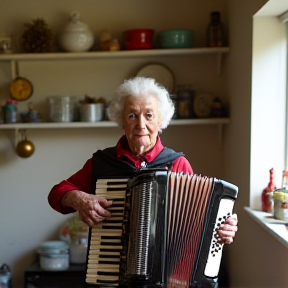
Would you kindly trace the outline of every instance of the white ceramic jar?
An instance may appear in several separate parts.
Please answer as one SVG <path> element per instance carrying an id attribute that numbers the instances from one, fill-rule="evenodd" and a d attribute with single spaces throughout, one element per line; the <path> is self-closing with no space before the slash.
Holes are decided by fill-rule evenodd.
<path id="1" fill-rule="evenodd" d="M 42 243 L 39 248 L 38 251 L 40 258 L 40 267 L 44 270 L 53 271 L 62 270 L 66 270 L 69 266 L 69 247 L 67 243 L 63 241 L 48 241 Z"/>
<path id="2" fill-rule="evenodd" d="M 91 49 L 94 44 L 95 38 L 94 34 L 88 26 L 88 25 L 84 23 L 80 20 L 80 16 L 77 12 L 73 12 L 71 16 L 69 23 L 63 29 L 59 36 L 59 44 L 64 51 L 69 52 L 85 52 Z"/>

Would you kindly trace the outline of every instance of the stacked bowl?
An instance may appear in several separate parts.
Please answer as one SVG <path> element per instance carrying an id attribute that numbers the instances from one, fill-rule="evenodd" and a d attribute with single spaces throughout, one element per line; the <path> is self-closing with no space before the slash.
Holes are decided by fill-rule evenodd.
<path id="1" fill-rule="evenodd" d="M 178 48 L 189 48 L 193 47 L 194 37 L 194 32 L 193 30 L 185 29 L 171 29 L 167 30 L 160 31 L 158 36 L 159 44 L 160 48 L 171 48 L 169 49 Z"/>

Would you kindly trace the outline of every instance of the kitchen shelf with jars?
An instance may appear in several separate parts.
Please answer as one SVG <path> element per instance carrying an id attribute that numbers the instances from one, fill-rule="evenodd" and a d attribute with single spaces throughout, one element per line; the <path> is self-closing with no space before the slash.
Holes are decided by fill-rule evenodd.
<path id="1" fill-rule="evenodd" d="M 79 105 L 74 100 L 70 99 L 73 96 L 51 96 L 49 100 L 49 120 L 45 119 L 42 120 L 39 114 L 34 108 L 31 101 L 28 111 L 20 113 L 17 112 L 16 102 L 7 104 L 8 110 L 2 109 L 3 115 L 0 125 L 0 130 L 13 130 L 16 140 L 18 132 L 30 129 L 81 129 L 104 128 L 110 128 L 117 127 L 116 123 L 108 120 L 106 105 L 106 102 L 101 102 L 91 103 L 82 101 Z M 221 144 L 223 125 L 229 124 L 230 120 L 226 115 L 224 107 L 220 105 L 217 99 L 213 101 L 209 94 L 204 94 L 196 95 L 194 103 L 187 101 L 187 96 L 192 96 L 185 90 L 178 95 L 181 96 L 175 104 L 175 113 L 170 125 L 174 126 L 197 125 L 217 125 L 219 141 Z M 197 106 L 197 101 L 198 97 L 201 104 Z M 97 99 L 92 98 L 96 101 L 101 100 L 101 98 Z M 85 99 L 93 100 L 86 96 Z M 206 102 L 206 106 L 202 105 Z M 21 120 L 19 123 L 19 115 Z"/>
<path id="2" fill-rule="evenodd" d="M 99 47 L 95 48 L 95 37 L 88 25 L 81 21 L 79 13 L 73 12 L 68 23 L 61 31 L 58 44 L 60 49 L 55 49 L 54 40 L 50 29 L 44 20 L 38 18 L 25 25 L 25 30 L 22 36 L 22 53 L 16 52 L 10 42 L 0 43 L 0 62 L 11 62 L 12 83 L 10 89 L 12 100 L 21 101 L 28 99 L 33 92 L 32 83 L 27 79 L 19 76 L 19 66 L 21 61 L 58 61 L 92 59 L 127 58 L 148 58 L 154 56 L 171 56 L 216 55 L 217 73 L 221 73 L 223 55 L 228 53 L 229 49 L 221 39 L 223 35 L 213 26 L 211 31 L 216 35 L 215 30 L 218 36 L 211 38 L 214 42 L 205 47 L 194 47 L 194 31 L 187 29 L 173 29 L 160 31 L 157 36 L 159 44 L 155 46 L 152 40 L 155 31 L 151 29 L 135 29 L 123 31 L 123 42 L 121 46 L 119 39 L 113 37 L 109 31 L 103 30 L 99 37 Z M 220 141 L 221 141 L 223 125 L 227 124 L 231 121 L 226 115 L 218 111 L 214 115 L 207 112 L 208 105 L 212 104 L 211 95 L 197 95 L 186 98 L 185 92 L 177 98 L 177 116 L 172 120 L 171 125 L 214 125 L 218 127 Z M 45 119 L 39 120 L 36 111 L 32 108 L 30 112 L 34 112 L 31 119 L 18 123 L 17 110 L 13 110 L 9 102 L 7 106 L 9 117 L 17 117 L 0 124 L 0 130 L 14 130 L 14 134 L 27 129 L 64 129 L 103 128 L 116 127 L 115 123 L 108 121 L 87 121 L 75 122 L 75 119 L 64 121 L 62 119 L 49 122 Z M 167 79 L 172 79 L 171 74 L 164 66 L 151 67 L 151 65 L 146 65 L 140 75 L 156 70 L 158 74 L 164 73 Z M 188 110 L 192 111 L 189 101 L 193 101 L 195 115 L 189 114 Z M 41 41 L 36 43 L 34 39 L 45 39 Z M 40 33 L 39 37 L 34 33 Z M 171 85 L 168 80 L 167 86 Z M 161 82 L 162 86 L 168 87 Z"/>
<path id="3" fill-rule="evenodd" d="M 124 58 L 137 57 L 168 56 L 210 54 L 216 54 L 217 69 L 217 73 L 221 74 L 222 59 L 222 55 L 229 52 L 229 47 L 225 47 L 225 43 L 223 40 L 223 33 L 220 18 L 213 25 L 209 24 L 208 31 L 207 47 L 194 47 L 195 31 L 190 29 L 171 29 L 163 30 L 156 34 L 154 29 L 132 29 L 123 31 L 121 36 L 117 38 L 109 31 L 103 29 L 97 39 L 99 43 L 96 48 L 96 37 L 91 29 L 86 23 L 82 21 L 79 13 L 73 12 L 70 16 L 70 20 L 58 33 L 58 40 L 56 41 L 51 29 L 44 19 L 37 18 L 28 23 L 25 23 L 25 29 L 21 37 L 21 49 L 25 53 L 16 53 L 13 43 L 13 39 L 5 38 L 2 42 L 0 38 L 0 62 L 11 62 L 12 79 L 17 76 L 16 69 L 18 62 L 25 61 L 56 60 L 54 61 L 108 58 Z"/>

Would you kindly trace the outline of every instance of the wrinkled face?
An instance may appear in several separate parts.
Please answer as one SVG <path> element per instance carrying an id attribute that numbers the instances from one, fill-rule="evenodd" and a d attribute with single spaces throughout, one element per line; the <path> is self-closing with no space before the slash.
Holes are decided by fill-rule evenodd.
<path id="1" fill-rule="evenodd" d="M 159 112 L 159 105 L 158 101 L 156 97 L 152 95 L 146 95 L 142 97 L 128 97 L 125 104 L 124 115 L 123 114 L 124 120 L 123 119 L 125 134 L 128 140 L 128 143 L 131 150 L 135 155 L 141 155 L 147 152 L 153 148 L 156 143 L 159 129 L 161 125 L 161 118 Z"/>

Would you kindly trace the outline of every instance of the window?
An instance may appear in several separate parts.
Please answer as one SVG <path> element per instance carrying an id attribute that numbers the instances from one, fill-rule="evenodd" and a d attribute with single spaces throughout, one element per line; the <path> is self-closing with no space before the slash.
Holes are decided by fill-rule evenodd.
<path id="1" fill-rule="evenodd" d="M 286 137 L 286 114 L 287 50 L 287 37 L 286 24 L 279 20 L 278 15 L 263 15 L 257 13 L 253 19 L 253 39 L 252 62 L 251 104 L 251 142 L 250 199 L 250 207 L 257 210 L 261 210 L 261 200 L 260 196 L 263 189 L 269 182 L 269 169 L 273 167 L 275 172 L 275 181 L 277 186 L 281 184 L 283 170 L 286 166 Z"/>
<path id="2" fill-rule="evenodd" d="M 288 169 L 288 100 L 287 102 L 288 96 L 288 73 L 286 73 L 286 122 L 285 120 L 286 125 L 285 134 L 286 132 L 285 151 L 285 169 Z M 288 11 L 286 11 L 286 12 L 279 16 L 279 20 L 282 22 L 285 27 L 286 35 L 286 57 L 287 55 L 286 64 L 286 68 L 288 72 L 288 40 L 287 42 L 288 36 Z"/>

